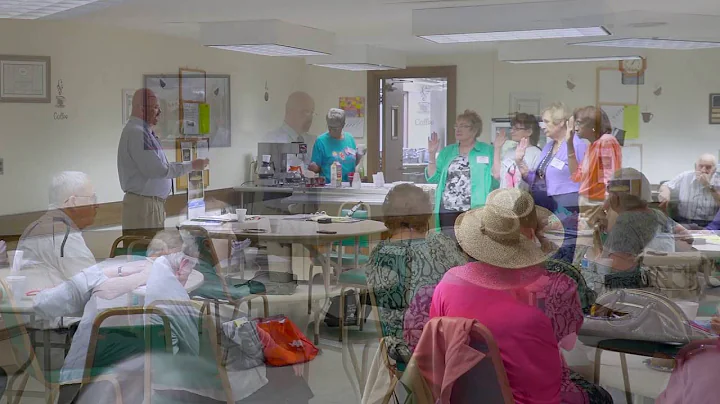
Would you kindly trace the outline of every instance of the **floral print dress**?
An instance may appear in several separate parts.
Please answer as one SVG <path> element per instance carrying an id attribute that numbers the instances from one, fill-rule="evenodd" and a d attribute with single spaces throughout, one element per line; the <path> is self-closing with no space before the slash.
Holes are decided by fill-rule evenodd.
<path id="1" fill-rule="evenodd" d="M 429 233 L 425 239 L 405 240 L 383 240 L 371 253 L 366 269 L 368 283 L 374 296 L 379 313 L 382 332 L 385 339 L 389 354 L 393 359 L 408 363 L 412 351 L 404 337 L 404 321 L 406 312 L 418 291 L 424 291 L 423 296 L 432 297 L 432 288 L 437 285 L 449 269 L 466 263 L 468 259 L 453 240 L 440 233 Z M 429 313 L 429 299 L 425 299 L 427 306 L 420 310 Z M 421 330 L 424 323 L 412 326 Z M 425 292 L 430 285 L 429 295 Z"/>
<path id="2" fill-rule="evenodd" d="M 447 178 L 442 199 L 443 207 L 449 211 L 464 212 L 470 210 L 471 206 L 471 182 L 470 163 L 467 155 L 459 155 L 451 161 L 448 167 L 447 174 Z"/>

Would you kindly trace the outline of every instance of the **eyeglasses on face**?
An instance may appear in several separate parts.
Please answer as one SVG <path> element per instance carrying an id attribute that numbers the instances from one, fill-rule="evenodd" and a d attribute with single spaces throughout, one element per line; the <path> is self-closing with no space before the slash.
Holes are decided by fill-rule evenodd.
<path id="1" fill-rule="evenodd" d="M 460 129 L 471 129 L 472 127 L 473 126 L 465 124 L 461 124 L 459 125 L 457 124 L 453 126 L 455 130 Z"/>
<path id="2" fill-rule="evenodd" d="M 514 126 L 512 128 L 511 126 L 511 131 L 515 132 L 520 131 L 525 131 L 530 129 L 526 127 Z"/>

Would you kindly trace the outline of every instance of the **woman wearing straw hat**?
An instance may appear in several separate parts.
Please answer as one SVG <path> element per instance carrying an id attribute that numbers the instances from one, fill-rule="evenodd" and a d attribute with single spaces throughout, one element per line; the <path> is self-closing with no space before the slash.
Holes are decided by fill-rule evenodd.
<path id="1" fill-rule="evenodd" d="M 523 235 L 520 218 L 511 208 L 488 204 L 484 207 L 461 214 L 456 223 L 455 230 L 459 244 L 466 253 L 479 261 L 450 269 L 435 289 L 430 310 L 431 318 L 443 316 L 477 319 L 491 331 L 497 341 L 516 404 L 560 403 L 563 368 L 557 342 L 551 321 L 536 308 L 518 299 L 514 292 L 534 283 L 547 273 L 541 264 L 549 257 L 538 244 Z"/>
<path id="2" fill-rule="evenodd" d="M 595 292 L 588 288 L 580 271 L 572 265 L 560 260 L 548 259 L 542 264 L 549 272 L 531 285 L 513 292 L 518 299 L 540 307 L 551 322 L 558 346 L 568 351 L 572 350 L 577 340 L 577 335 L 584 320 L 584 313 L 588 313 L 596 297 Z M 535 205 L 532 197 L 529 193 L 516 189 L 495 190 L 489 195 L 487 204 L 512 209 L 519 219 L 521 231 L 526 237 L 537 242 L 546 254 L 552 254 L 557 246 L 545 238 L 543 231 L 548 222 L 555 220 L 552 213 L 546 209 Z M 563 372 L 561 390 L 561 402 L 565 404 L 599 404 L 612 403 L 612 398 L 604 389 L 584 379 L 578 374 L 570 369 L 563 360 Z M 560 234 L 559 239 L 564 239 Z"/>

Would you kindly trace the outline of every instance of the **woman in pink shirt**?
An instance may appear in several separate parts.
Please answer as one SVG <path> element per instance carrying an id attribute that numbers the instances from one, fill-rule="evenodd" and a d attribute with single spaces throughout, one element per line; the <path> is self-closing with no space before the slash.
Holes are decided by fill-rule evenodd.
<path id="1" fill-rule="evenodd" d="M 521 234 L 519 217 L 508 208 L 490 204 L 484 207 L 467 212 L 458 218 L 455 228 L 458 242 L 466 253 L 479 261 L 453 268 L 446 274 L 434 291 L 430 313 L 431 318 L 443 316 L 476 319 L 486 326 L 493 334 L 499 347 L 516 404 L 560 404 L 561 397 L 562 364 L 557 341 L 549 318 L 541 310 L 519 300 L 513 291 L 530 285 L 547 273 L 541 265 L 547 256 L 539 246 Z"/>

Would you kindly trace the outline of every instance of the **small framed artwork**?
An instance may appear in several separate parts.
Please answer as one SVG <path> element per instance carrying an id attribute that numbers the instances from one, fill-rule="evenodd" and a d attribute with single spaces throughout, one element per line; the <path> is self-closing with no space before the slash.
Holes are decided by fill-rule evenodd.
<path id="1" fill-rule="evenodd" d="M 710 95 L 709 100 L 709 124 L 720 124 L 720 93 L 715 93 Z"/>
<path id="2" fill-rule="evenodd" d="M 38 56 L 0 55 L 0 102 L 23 103 L 51 103 L 50 82 L 50 57 Z"/>

